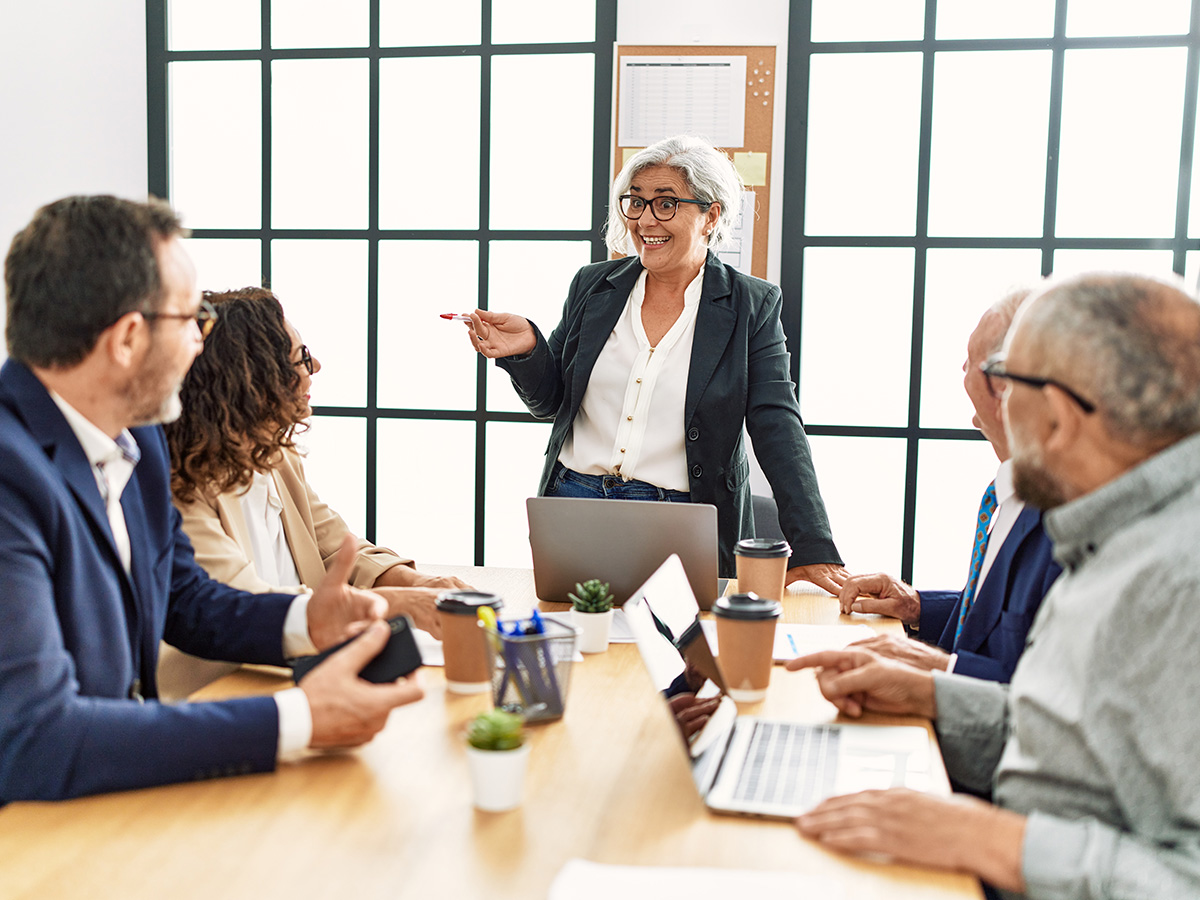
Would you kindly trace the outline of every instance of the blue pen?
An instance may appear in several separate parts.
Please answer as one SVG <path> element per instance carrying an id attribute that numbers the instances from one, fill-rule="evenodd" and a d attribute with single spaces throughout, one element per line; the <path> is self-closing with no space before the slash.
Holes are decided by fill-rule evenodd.
<path id="1" fill-rule="evenodd" d="M 794 658 L 800 656 L 798 648 L 792 635 L 789 631 L 786 636 L 791 650 Z"/>

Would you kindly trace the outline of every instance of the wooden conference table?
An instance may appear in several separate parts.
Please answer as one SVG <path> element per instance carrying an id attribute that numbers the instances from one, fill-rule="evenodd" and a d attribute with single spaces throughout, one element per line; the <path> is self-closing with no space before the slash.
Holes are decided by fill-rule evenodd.
<path id="1" fill-rule="evenodd" d="M 844 858 L 801 838 L 789 823 L 717 816 L 707 812 L 694 788 L 674 725 L 651 686 L 633 645 L 624 644 L 575 664 L 564 719 L 530 728 L 532 749 L 523 805 L 507 814 L 473 810 L 462 735 L 466 720 L 491 705 L 488 695 L 461 696 L 445 693 L 442 669 L 423 669 L 426 699 L 394 711 L 385 730 L 363 749 L 282 765 L 276 773 L 177 785 L 54 803 L 17 803 L 0 810 L 0 898 L 35 897 L 141 898 L 422 898 L 544 898 L 557 872 L 570 857 L 623 865 L 704 866 L 797 872 L 796 896 L 820 895 L 845 899 L 980 898 L 978 883 L 964 876 Z M 791 673 L 775 666 L 768 698 L 749 710 L 830 722 L 837 711 L 820 696 L 811 672 Z M 508 613 L 527 610 L 536 602 L 530 570 L 425 566 L 432 573 L 457 575 L 477 587 L 503 594 Z M 199 692 L 196 700 L 272 691 L 291 684 L 275 670 L 242 670 Z M 833 598 L 792 593 L 784 604 L 786 622 L 826 624 L 840 621 Z M 866 721 L 912 724 L 911 719 L 870 715 Z M 879 631 L 899 628 L 893 620 L 873 620 Z M 938 764 L 939 790 L 949 790 Z"/>

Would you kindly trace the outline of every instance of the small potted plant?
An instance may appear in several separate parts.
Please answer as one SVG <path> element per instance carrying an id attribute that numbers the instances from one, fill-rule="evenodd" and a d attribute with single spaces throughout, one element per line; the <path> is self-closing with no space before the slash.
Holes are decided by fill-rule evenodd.
<path id="1" fill-rule="evenodd" d="M 576 583 L 576 592 L 567 594 L 573 605 L 573 620 L 580 629 L 579 650 L 584 653 L 599 653 L 607 650 L 613 614 L 613 596 L 609 591 L 609 583 L 603 583 L 596 579 L 592 579 L 581 584 Z"/>
<path id="2" fill-rule="evenodd" d="M 467 755 L 474 796 L 474 804 L 478 809 L 491 812 L 500 812 L 512 809 L 520 805 L 529 751 L 525 738 L 523 720 L 519 715 L 496 709 L 478 715 L 469 723 L 467 733 Z"/>

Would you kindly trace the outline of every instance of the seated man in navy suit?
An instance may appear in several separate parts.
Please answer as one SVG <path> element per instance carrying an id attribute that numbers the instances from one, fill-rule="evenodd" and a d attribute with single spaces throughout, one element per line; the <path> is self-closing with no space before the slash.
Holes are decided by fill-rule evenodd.
<path id="1" fill-rule="evenodd" d="M 171 499 L 167 448 L 158 424 L 178 416 L 180 381 L 203 346 L 203 332 L 214 311 L 203 307 L 175 213 L 158 201 L 142 204 L 109 197 L 71 197 L 44 207 L 14 239 L 5 264 L 8 360 L 0 371 L 0 703 L 0 802 L 54 799 L 274 768 L 278 758 L 306 749 L 363 744 L 383 727 L 391 710 L 423 695 L 416 683 L 371 685 L 356 674 L 388 641 L 385 599 L 345 583 L 353 558 L 352 540 L 342 547 L 338 563 L 311 594 L 248 594 L 212 581 L 196 564 Z M 359 631 L 362 636 L 310 672 L 296 688 L 268 696 L 209 703 L 159 704 L 154 673 L 160 637 L 196 656 L 276 664 L 332 646 Z"/>
<path id="2" fill-rule="evenodd" d="M 991 444 L 1002 464 L 981 505 L 967 586 L 962 591 L 919 591 L 884 573 L 850 577 L 838 595 L 842 611 L 879 613 L 899 618 L 917 639 L 879 635 L 858 643 L 878 653 L 927 669 L 938 669 L 999 682 L 1009 682 L 1024 647 L 1026 635 L 1045 594 L 1062 569 L 1052 560 L 1050 543 L 1043 530 L 1041 511 L 1027 506 L 1014 494 L 1008 446 L 1001 417 L 1001 386 L 991 384 L 979 365 L 1000 348 L 1019 306 L 1029 292 L 1024 290 L 1010 294 L 986 311 L 968 340 L 968 357 L 964 367 L 964 386 L 976 411 L 973 423 Z"/>

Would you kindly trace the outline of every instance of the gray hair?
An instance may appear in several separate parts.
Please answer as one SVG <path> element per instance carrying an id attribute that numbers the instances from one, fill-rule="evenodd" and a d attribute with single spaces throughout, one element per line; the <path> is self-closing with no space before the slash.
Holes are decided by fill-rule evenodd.
<path id="1" fill-rule="evenodd" d="M 605 229 L 606 244 L 612 253 L 627 254 L 628 221 L 620 210 L 619 197 L 628 192 L 635 175 L 646 169 L 659 166 L 668 166 L 679 171 L 696 199 L 720 205 L 720 216 L 708 238 L 709 247 L 716 251 L 730 238 L 741 204 L 741 196 L 744 185 L 729 157 L 703 139 L 686 135 L 681 135 L 662 140 L 639 151 L 626 162 L 614 182 L 610 199 L 608 220 Z"/>
<path id="2" fill-rule="evenodd" d="M 1200 303 L 1178 286 L 1146 276 L 1117 273 L 1093 273 L 1050 285 L 1021 310 L 1021 328 L 1027 330 L 1033 349 L 1051 377 L 1057 377 L 1095 403 L 1112 436 L 1138 446 L 1161 445 L 1200 432 Z"/>

